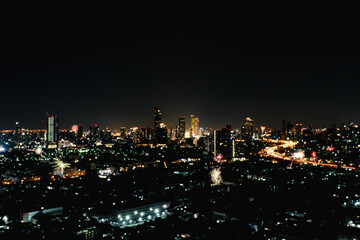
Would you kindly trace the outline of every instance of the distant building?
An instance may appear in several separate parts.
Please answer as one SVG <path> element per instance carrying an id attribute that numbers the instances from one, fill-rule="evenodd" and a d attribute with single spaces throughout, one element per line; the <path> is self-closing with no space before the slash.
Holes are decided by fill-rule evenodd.
<path id="1" fill-rule="evenodd" d="M 180 117 L 179 119 L 178 134 L 178 139 L 183 140 L 185 139 L 185 117 Z"/>
<path id="2" fill-rule="evenodd" d="M 295 138 L 296 140 L 300 140 L 302 132 L 302 125 L 301 123 L 297 123 L 295 127 Z"/>
<path id="3" fill-rule="evenodd" d="M 199 118 L 194 116 L 195 115 L 190 115 L 191 119 L 191 137 L 199 136 Z"/>
<path id="4" fill-rule="evenodd" d="M 253 121 L 250 117 L 246 117 L 245 124 L 242 128 L 242 137 L 245 139 L 250 139 L 252 136 L 254 132 Z"/>
<path id="5" fill-rule="evenodd" d="M 80 230 L 75 233 L 77 237 L 76 239 L 97 239 L 99 236 L 99 231 L 98 227 L 94 226 L 92 226 Z"/>
<path id="6" fill-rule="evenodd" d="M 100 135 L 99 137 L 102 142 L 105 143 L 111 143 L 112 138 L 111 131 L 109 128 L 107 128 L 104 130 L 99 131 L 99 135 Z"/>
<path id="7" fill-rule="evenodd" d="M 155 107 L 154 110 L 154 127 L 155 129 L 160 127 L 161 119 L 161 112 L 159 108 L 157 107 Z"/>
<path id="8" fill-rule="evenodd" d="M 167 144 L 168 134 L 167 126 L 163 123 L 161 123 L 159 128 L 157 128 L 156 137 L 156 143 L 159 144 Z"/>
<path id="9" fill-rule="evenodd" d="M 157 107 L 155 107 L 154 110 L 154 128 L 155 136 L 154 143 L 157 144 L 166 144 L 167 142 L 167 135 L 168 137 L 167 129 L 166 125 L 161 121 L 162 117 L 161 110 Z"/>
<path id="10" fill-rule="evenodd" d="M 231 130 L 231 126 L 227 124 L 225 128 L 224 126 L 221 130 L 215 130 L 214 133 L 214 153 L 215 157 L 219 160 L 226 160 L 228 161 L 232 159 L 232 147 Z"/>
<path id="11" fill-rule="evenodd" d="M 22 223 L 32 222 L 36 222 L 36 218 L 40 216 L 48 215 L 49 216 L 58 216 L 63 214 L 63 207 L 56 207 L 54 208 L 50 208 L 38 210 L 33 211 L 29 212 L 21 213 L 21 219 L 20 219 Z"/>
<path id="12" fill-rule="evenodd" d="M 146 132 L 146 139 L 149 143 L 154 142 L 155 138 L 155 129 L 153 128 L 147 127 Z"/>
<path id="13" fill-rule="evenodd" d="M 127 134 L 126 129 L 126 127 L 121 127 L 119 132 L 120 134 L 120 139 L 124 140 L 125 139 Z"/>
<path id="14" fill-rule="evenodd" d="M 89 128 L 89 135 L 90 141 L 95 142 L 95 141 L 99 140 L 100 134 L 99 128 L 98 124 L 91 124 Z"/>
<path id="15" fill-rule="evenodd" d="M 83 126 L 84 125 L 80 124 L 78 126 L 77 136 L 79 139 L 82 138 L 83 134 Z"/>
<path id="16" fill-rule="evenodd" d="M 57 116 L 49 115 L 51 116 L 48 116 L 47 136 L 47 144 L 48 148 L 57 148 L 58 146 L 58 134 L 59 122 Z"/>

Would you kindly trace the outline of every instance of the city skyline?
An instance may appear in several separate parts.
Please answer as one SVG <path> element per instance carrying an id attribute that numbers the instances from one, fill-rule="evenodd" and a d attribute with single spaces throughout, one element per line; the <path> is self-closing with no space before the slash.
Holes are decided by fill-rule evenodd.
<path id="1" fill-rule="evenodd" d="M 71 129 L 74 125 L 78 125 L 85 126 L 85 130 L 86 129 L 90 131 L 90 128 L 93 124 L 98 125 L 103 129 L 117 130 L 123 127 L 129 128 L 136 127 L 145 127 L 154 128 L 154 119 L 149 116 L 147 117 L 150 118 L 142 122 L 138 122 L 138 125 L 129 123 L 125 123 L 122 125 L 117 124 L 113 125 L 106 125 L 101 123 L 106 122 L 102 120 L 97 121 L 87 120 L 83 122 L 76 122 L 66 119 L 63 123 L 63 119 L 60 115 L 61 123 L 59 125 L 59 129 Z M 254 128 L 266 127 L 273 130 L 280 131 L 284 129 L 284 120 L 288 124 L 301 124 L 303 128 L 311 127 L 314 128 L 328 128 L 339 127 L 351 123 L 357 124 L 360 122 L 350 121 L 343 121 L 341 122 L 329 121 L 329 124 L 321 124 L 315 125 L 311 122 L 307 124 L 307 123 L 302 122 L 292 119 L 278 118 L 278 125 L 271 126 L 257 122 L 255 118 Z M 161 117 L 160 122 L 164 124 L 171 129 L 175 129 L 179 126 L 178 122 L 180 118 L 184 118 L 186 122 L 186 129 L 189 129 L 191 132 L 192 118 L 195 114 L 190 114 L 188 115 L 180 115 L 176 118 L 169 121 L 168 122 L 169 118 L 164 115 Z M 14 129 L 16 132 L 20 126 L 24 129 L 47 129 L 47 117 L 48 111 L 45 116 L 41 122 L 33 127 L 29 127 L 32 125 L 26 125 L 27 121 L 21 121 L 19 120 L 14 122 L 7 128 L 0 128 L 0 130 L 9 130 Z M 253 116 L 244 116 L 243 118 L 236 122 L 236 124 L 232 124 L 229 122 L 224 122 L 215 126 L 211 126 L 197 123 L 199 128 L 203 128 L 220 129 L 228 124 L 232 125 L 234 129 L 241 129 L 248 118 Z M 201 122 L 207 122 L 206 119 L 201 119 Z M 198 114 L 196 115 L 197 122 L 199 120 Z"/>
<path id="2" fill-rule="evenodd" d="M 272 21 L 277 15 L 270 11 L 271 17 L 246 16 L 237 9 L 236 20 L 219 18 L 217 12 L 209 12 L 211 16 L 187 23 L 188 15 L 182 13 L 174 23 L 168 17 L 154 23 L 155 13 L 145 21 L 134 14 L 127 18 L 120 9 L 113 19 L 99 19 L 97 12 L 90 12 L 91 18 L 73 20 L 64 12 L 54 20 L 36 14 L 6 17 L 2 23 L 0 51 L 1 105 L 3 109 L 0 122 L 0 239 L 102 239 L 106 240 L 171 239 L 360 239 L 360 115 L 357 91 L 360 87 L 360 38 L 349 22 L 342 24 L 334 14 L 334 23 L 325 18 L 306 27 L 307 15 L 302 13 L 298 24 L 283 17 L 276 23 Z"/>

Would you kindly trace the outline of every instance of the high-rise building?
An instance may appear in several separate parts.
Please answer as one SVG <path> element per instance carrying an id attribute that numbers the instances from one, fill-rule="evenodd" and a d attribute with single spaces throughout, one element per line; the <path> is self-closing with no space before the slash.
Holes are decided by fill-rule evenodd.
<path id="1" fill-rule="evenodd" d="M 228 124 L 220 130 L 214 130 L 214 154 L 216 159 L 217 157 L 217 160 L 227 160 L 227 161 L 231 160 L 232 156 L 233 156 L 232 151 L 231 127 L 229 124 Z"/>
<path id="2" fill-rule="evenodd" d="M 120 139 L 124 140 L 126 137 L 127 136 L 126 127 L 121 127 L 119 131 L 120 135 Z"/>
<path id="3" fill-rule="evenodd" d="M 179 117 L 178 135 L 178 139 L 183 140 L 185 139 L 185 117 Z"/>
<path id="4" fill-rule="evenodd" d="M 295 138 L 296 140 L 300 140 L 302 132 L 302 125 L 301 123 L 297 123 L 295 127 Z"/>
<path id="5" fill-rule="evenodd" d="M 80 124 L 78 126 L 77 136 L 79 139 L 82 138 L 83 134 L 83 126 L 84 125 Z"/>
<path id="6" fill-rule="evenodd" d="M 286 128 L 287 131 L 286 132 L 287 134 L 294 133 L 295 129 L 294 124 L 293 122 L 287 122 L 287 130 Z"/>
<path id="7" fill-rule="evenodd" d="M 59 124 L 57 116 L 49 115 L 48 117 L 47 136 L 47 140 L 48 148 L 57 148 L 58 144 L 58 130 Z"/>
<path id="8" fill-rule="evenodd" d="M 154 142 L 155 138 L 155 132 L 154 128 L 147 127 L 146 132 L 147 133 L 146 140 L 151 143 L 152 142 Z"/>
<path id="9" fill-rule="evenodd" d="M 156 143 L 159 144 L 167 144 L 168 134 L 167 126 L 163 123 L 161 123 L 159 128 L 156 129 Z"/>
<path id="10" fill-rule="evenodd" d="M 89 133 L 90 141 L 94 142 L 99 139 L 100 135 L 99 127 L 98 124 L 91 124 L 89 128 Z"/>
<path id="11" fill-rule="evenodd" d="M 154 110 L 154 127 L 155 129 L 160 127 L 161 119 L 161 112 L 159 108 L 157 107 L 155 107 Z"/>
<path id="12" fill-rule="evenodd" d="M 155 107 L 154 110 L 154 131 L 155 135 L 154 142 L 156 144 L 166 144 L 167 142 L 167 128 L 165 124 L 163 122 L 162 124 L 161 117 L 162 117 L 161 110 L 157 107 Z"/>
<path id="13" fill-rule="evenodd" d="M 112 139 L 111 130 L 108 128 L 107 128 L 104 130 L 99 131 L 99 136 L 100 140 L 104 143 L 110 143 Z"/>
<path id="14" fill-rule="evenodd" d="M 199 136 L 199 118 L 194 116 L 195 115 L 190 115 L 191 121 L 191 137 Z"/>
<path id="15" fill-rule="evenodd" d="M 253 130 L 253 121 L 250 117 L 246 117 L 245 122 L 245 124 L 242 129 L 242 137 L 245 139 L 250 139 L 252 136 L 254 131 Z"/>

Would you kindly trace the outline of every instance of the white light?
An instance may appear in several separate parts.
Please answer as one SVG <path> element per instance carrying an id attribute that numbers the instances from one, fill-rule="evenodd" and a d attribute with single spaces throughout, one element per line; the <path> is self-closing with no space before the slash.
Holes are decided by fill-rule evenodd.
<path id="1" fill-rule="evenodd" d="M 222 180 L 220 166 L 219 168 L 215 168 L 210 172 L 210 176 L 212 181 L 214 185 L 218 185 L 221 184 Z"/>
<path id="2" fill-rule="evenodd" d="M 5 150 L 5 148 L 1 146 L 0 147 L 0 152 L 4 152 Z"/>
<path id="3" fill-rule="evenodd" d="M 158 213 L 159 211 L 159 209 L 155 209 L 155 213 Z"/>
<path id="4" fill-rule="evenodd" d="M 128 214 L 126 217 L 126 220 L 129 220 L 130 218 L 130 216 Z"/>
<path id="5" fill-rule="evenodd" d="M 134 214 L 137 215 L 138 213 L 138 211 L 134 211 Z"/>
<path id="6" fill-rule="evenodd" d="M 300 152 L 296 152 L 293 154 L 294 158 L 301 159 L 305 158 L 304 157 L 304 152 L 302 151 L 298 151 Z"/>
<path id="7" fill-rule="evenodd" d="M 152 218 L 151 215 L 147 215 L 149 216 L 146 218 L 151 219 Z"/>
<path id="8" fill-rule="evenodd" d="M 151 211 L 153 211 L 153 208 L 148 209 Z"/>
<path id="9" fill-rule="evenodd" d="M 39 155 L 43 152 L 42 151 L 41 147 L 38 147 L 35 151 L 36 154 Z"/>
<path id="10" fill-rule="evenodd" d="M 138 220 L 140 222 L 144 221 L 142 220 L 144 219 L 140 217 Z"/>
<path id="11" fill-rule="evenodd" d="M 144 213 L 142 212 L 139 214 L 142 216 L 144 216 Z"/>

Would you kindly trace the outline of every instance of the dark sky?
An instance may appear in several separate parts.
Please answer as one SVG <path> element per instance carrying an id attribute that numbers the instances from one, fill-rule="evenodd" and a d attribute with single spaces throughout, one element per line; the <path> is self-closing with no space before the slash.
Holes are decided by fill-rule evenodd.
<path id="1" fill-rule="evenodd" d="M 2 108 L 0 120 L 0 129 L 14 128 L 14 123 L 19 120 L 24 128 L 40 128 L 47 112 L 60 116 L 60 128 L 70 128 L 72 124 L 83 123 L 86 129 L 90 123 L 97 123 L 102 127 L 118 128 L 122 126 L 153 126 L 153 106 L 158 106 L 162 111 L 164 121 L 171 127 L 175 126 L 180 115 L 196 114 L 200 119 L 200 126 L 221 127 L 228 123 L 236 128 L 242 125 L 246 116 L 253 117 L 256 126 L 265 125 L 271 127 L 280 127 L 282 118 L 307 125 L 311 123 L 319 127 L 328 124 L 352 121 L 360 122 L 360 103 L 359 99 L 360 79 L 359 38 L 350 31 L 335 32 L 330 29 L 315 29 L 279 27 L 275 29 L 270 25 L 260 27 L 222 24 L 157 24 L 145 23 L 139 24 L 119 23 L 59 22 L 55 23 L 43 21 L 36 23 L 23 21 L 2 26 L 0 56 L 1 99 Z"/>

